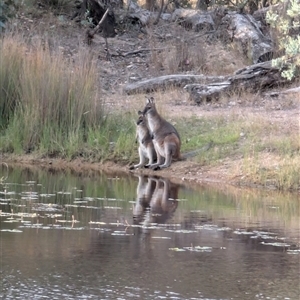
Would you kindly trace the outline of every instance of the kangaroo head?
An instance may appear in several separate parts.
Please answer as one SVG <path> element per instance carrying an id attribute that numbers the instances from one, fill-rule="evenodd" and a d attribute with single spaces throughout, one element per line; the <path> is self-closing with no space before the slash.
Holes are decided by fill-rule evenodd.
<path id="1" fill-rule="evenodd" d="M 139 116 L 137 121 L 136 124 L 139 125 L 143 123 L 144 122 L 144 118 L 145 118 L 142 111 L 139 110 L 138 113 Z"/>
<path id="2" fill-rule="evenodd" d="M 143 115 L 145 115 L 150 112 L 152 111 L 156 111 L 155 103 L 154 102 L 154 98 L 152 97 L 148 98 L 147 97 L 147 101 L 146 106 L 145 106 L 143 111 L 142 112 Z"/>

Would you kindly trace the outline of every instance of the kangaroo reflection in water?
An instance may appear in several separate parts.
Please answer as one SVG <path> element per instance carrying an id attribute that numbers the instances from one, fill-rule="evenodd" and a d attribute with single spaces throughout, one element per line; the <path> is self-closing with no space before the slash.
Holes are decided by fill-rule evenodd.
<path id="1" fill-rule="evenodd" d="M 172 217 L 177 208 L 178 204 L 178 194 L 179 186 L 170 182 L 168 179 L 166 179 L 155 177 L 147 177 L 140 175 L 138 175 L 139 180 L 137 188 L 137 195 L 136 202 L 133 209 L 133 220 L 135 225 L 141 225 L 142 232 L 146 232 L 148 227 L 155 223 L 161 224 L 165 223 L 168 219 Z"/>

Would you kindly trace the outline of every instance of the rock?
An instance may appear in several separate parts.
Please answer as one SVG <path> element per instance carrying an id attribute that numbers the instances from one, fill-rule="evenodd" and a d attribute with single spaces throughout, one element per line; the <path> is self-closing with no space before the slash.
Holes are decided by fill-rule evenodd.
<path id="1" fill-rule="evenodd" d="M 255 20 L 251 15 L 247 15 L 241 14 L 234 12 L 230 12 L 225 15 L 222 19 L 221 24 L 221 31 L 223 28 L 223 33 L 236 44 L 239 51 L 251 60 L 253 64 L 260 62 L 271 60 L 273 52 L 273 48 L 272 41 L 267 37 L 263 33 L 260 27 L 260 23 Z"/>
<path id="2" fill-rule="evenodd" d="M 199 11 L 201 10 L 187 9 L 181 9 L 181 8 L 175 10 L 172 15 L 172 20 L 173 22 L 177 22 L 182 26 L 189 30 L 193 30 L 197 32 L 203 30 L 207 30 L 209 31 L 214 29 L 214 22 L 210 14 L 211 13 L 203 12 Z"/>

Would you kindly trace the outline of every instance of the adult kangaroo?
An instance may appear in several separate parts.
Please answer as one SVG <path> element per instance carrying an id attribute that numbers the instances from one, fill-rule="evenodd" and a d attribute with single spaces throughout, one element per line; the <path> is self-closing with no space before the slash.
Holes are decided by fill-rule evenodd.
<path id="1" fill-rule="evenodd" d="M 181 140 L 179 135 L 175 127 L 163 118 L 159 114 L 156 108 L 153 97 L 147 98 L 147 102 L 145 107 L 142 112 L 144 116 L 146 116 L 150 133 L 151 134 L 154 146 L 157 156 L 157 163 L 150 164 L 149 167 L 155 170 L 157 170 L 171 166 L 172 159 L 180 159 L 180 154 Z"/>
<path id="2" fill-rule="evenodd" d="M 151 134 L 150 134 L 146 118 L 145 117 L 142 113 L 140 110 L 138 119 L 136 123 L 136 140 L 139 144 L 138 151 L 140 160 L 138 164 L 129 167 L 130 171 L 131 170 L 145 166 L 147 162 L 147 158 L 149 160 L 147 166 L 153 165 L 157 158 L 155 149 L 153 143 Z"/>
<path id="3" fill-rule="evenodd" d="M 153 223 L 158 223 L 162 224 L 173 215 L 178 206 L 178 200 L 179 185 L 171 183 L 168 179 L 158 178 L 153 176 L 147 177 L 142 175 L 138 175 L 139 181 L 138 181 L 136 202 L 133 208 L 133 216 L 134 224 L 142 224 L 146 228 Z"/>
<path id="4" fill-rule="evenodd" d="M 146 209 L 150 208 L 150 204 L 153 193 L 156 187 L 156 181 L 152 180 L 152 178 L 141 175 L 137 175 L 138 179 L 138 183 L 136 193 L 136 201 L 133 207 L 133 218 L 135 223 L 138 224 L 143 221 L 143 217 Z"/>

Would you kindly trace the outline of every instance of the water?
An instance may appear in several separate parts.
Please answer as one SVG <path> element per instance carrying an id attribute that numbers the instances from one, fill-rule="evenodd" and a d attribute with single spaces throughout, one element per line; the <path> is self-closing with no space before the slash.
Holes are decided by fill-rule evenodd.
<path id="1" fill-rule="evenodd" d="M 297 195 L 279 194 L 274 192 L 228 189 L 218 190 L 207 187 L 200 187 L 194 190 L 173 184 L 166 180 L 133 176 L 124 178 L 100 173 L 80 174 L 48 172 L 40 170 L 14 168 L 9 170 L 8 178 L 4 178 L 7 169 L 3 166 L 1 175 L 0 193 L 1 213 L 0 219 L 1 263 L 1 299 L 295 299 L 299 299 L 300 268 L 299 233 L 299 200 Z"/>

